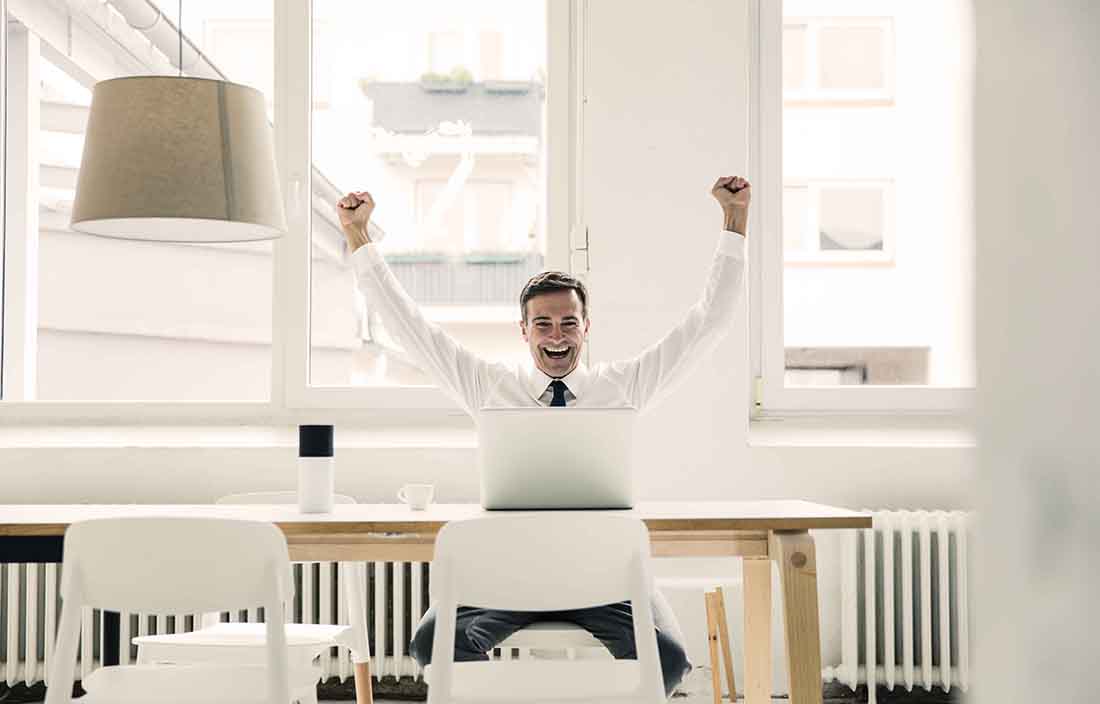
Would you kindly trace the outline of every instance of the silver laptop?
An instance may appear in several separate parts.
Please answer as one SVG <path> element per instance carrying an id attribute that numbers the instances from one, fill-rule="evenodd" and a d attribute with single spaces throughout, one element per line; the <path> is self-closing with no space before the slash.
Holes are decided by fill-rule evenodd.
<path id="1" fill-rule="evenodd" d="M 593 509 L 632 508 L 634 500 L 634 436 L 637 412 L 632 409 L 562 408 L 522 408 L 482 409 L 478 424 L 481 501 L 485 509 Z"/>

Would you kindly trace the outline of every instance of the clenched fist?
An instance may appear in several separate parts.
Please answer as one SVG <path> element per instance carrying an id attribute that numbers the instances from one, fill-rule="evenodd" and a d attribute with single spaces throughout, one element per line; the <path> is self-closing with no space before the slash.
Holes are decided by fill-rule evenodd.
<path id="1" fill-rule="evenodd" d="M 725 211 L 740 209 L 747 211 L 751 196 L 751 186 L 747 180 L 738 176 L 719 177 L 712 188 L 712 194 Z"/>
<path id="2" fill-rule="evenodd" d="M 746 234 L 746 230 L 749 206 L 751 198 L 751 186 L 747 180 L 738 176 L 728 176 L 717 179 L 711 191 L 712 195 L 719 203 L 723 209 L 725 229 L 742 235 Z"/>
<path id="3" fill-rule="evenodd" d="M 375 207 L 375 203 L 369 192 L 361 191 L 359 192 L 350 192 L 338 201 L 336 209 L 338 217 L 349 247 L 352 251 L 369 242 L 368 227 L 370 217 Z"/>

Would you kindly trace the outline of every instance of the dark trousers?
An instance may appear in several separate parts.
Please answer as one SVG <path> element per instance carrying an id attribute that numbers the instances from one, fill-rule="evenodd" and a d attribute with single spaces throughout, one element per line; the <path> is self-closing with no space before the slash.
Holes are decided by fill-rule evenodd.
<path id="1" fill-rule="evenodd" d="M 487 660 L 489 651 L 515 632 L 538 621 L 569 622 L 582 627 L 603 643 L 616 659 L 633 659 L 637 657 L 633 628 L 633 620 L 630 602 L 618 603 L 585 609 L 551 612 L 503 611 L 459 606 L 456 617 L 455 651 L 454 658 L 456 662 Z M 657 644 L 666 696 L 670 695 L 675 687 L 691 669 L 683 645 L 668 631 L 657 628 Z M 421 620 L 410 644 L 410 653 L 422 667 L 431 663 L 435 621 L 434 604 Z"/>

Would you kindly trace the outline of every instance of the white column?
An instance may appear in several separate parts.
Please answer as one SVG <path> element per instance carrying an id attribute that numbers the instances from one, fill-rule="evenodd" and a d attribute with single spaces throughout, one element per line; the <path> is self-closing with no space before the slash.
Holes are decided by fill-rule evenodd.
<path id="1" fill-rule="evenodd" d="M 3 389 L 3 377 L 4 377 L 2 344 L 5 318 L 4 311 L 5 274 L 3 260 L 5 233 L 4 213 L 6 212 L 5 196 L 6 180 L 6 162 L 3 157 L 7 118 L 7 59 L 8 45 L 6 28 L 8 24 L 7 9 L 7 0 L 0 0 L 0 18 L 4 19 L 5 31 L 0 32 L 0 400 L 4 398 Z"/>
<path id="2" fill-rule="evenodd" d="M 35 399 L 38 313 L 39 234 L 38 209 L 39 172 L 38 153 L 40 110 L 40 48 L 38 38 L 21 25 L 8 23 L 7 36 L 6 153 L 4 242 L 3 394 L 5 401 Z"/>
<path id="3" fill-rule="evenodd" d="M 1100 628 L 1100 561 L 1096 560 L 1100 536 L 1098 461 L 1100 457 L 1100 324 L 1100 286 L 1096 272 L 1100 256 L 1100 200 L 1097 196 L 1097 166 L 1100 162 L 1100 92 L 1098 88 L 1100 5 L 1093 0 L 1038 3 L 1028 0 L 980 0 L 975 3 L 978 50 L 975 91 L 975 171 L 977 242 L 977 322 L 979 363 L 978 468 L 973 482 L 978 520 L 976 604 L 978 639 L 973 700 L 981 704 L 1095 701 L 1100 685 L 1096 638 Z"/>

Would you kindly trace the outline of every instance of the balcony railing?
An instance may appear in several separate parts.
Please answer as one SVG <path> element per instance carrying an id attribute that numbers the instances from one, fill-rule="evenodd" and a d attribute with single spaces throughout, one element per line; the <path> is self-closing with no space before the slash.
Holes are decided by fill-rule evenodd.
<path id="1" fill-rule="evenodd" d="M 391 270 L 413 298 L 421 305 L 518 305 L 520 292 L 531 276 L 543 270 L 544 256 L 538 253 L 511 253 L 487 252 L 456 255 L 408 253 L 404 254 L 388 254 L 386 258 Z"/>

